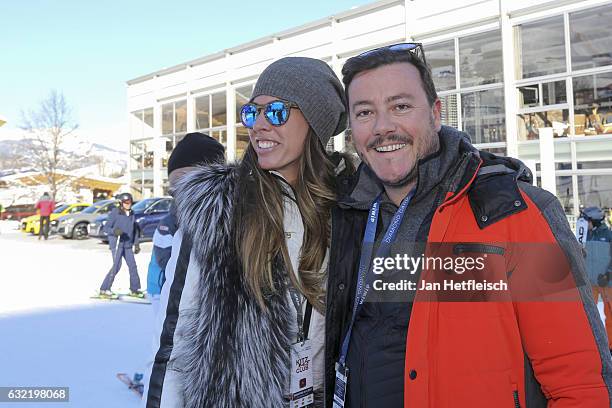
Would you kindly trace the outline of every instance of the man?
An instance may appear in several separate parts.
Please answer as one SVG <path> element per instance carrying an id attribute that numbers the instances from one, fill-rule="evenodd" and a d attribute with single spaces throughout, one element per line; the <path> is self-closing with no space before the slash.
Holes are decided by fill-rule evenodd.
<path id="1" fill-rule="evenodd" d="M 328 406 L 341 407 L 546 407 L 609 407 L 612 367 L 603 328 L 584 277 L 584 263 L 559 202 L 554 196 L 530 184 L 531 174 L 518 160 L 498 157 L 472 147 L 468 135 L 441 125 L 440 104 L 420 45 L 402 44 L 369 51 L 348 60 L 343 69 L 353 141 L 363 162 L 355 177 L 340 184 L 347 189 L 333 213 L 326 329 L 326 391 Z M 453 251 L 490 259 L 483 273 L 496 275 L 513 290 L 499 294 L 500 301 L 467 301 L 479 296 L 474 292 L 459 293 L 460 302 L 438 301 L 418 287 L 436 272 L 416 267 L 412 276 L 418 288 L 401 298 L 376 297 L 376 287 L 370 260 L 380 254 L 385 261 L 402 254 L 418 259 L 426 242 L 425 255 L 434 254 L 435 244 L 450 245 Z M 539 246 L 552 254 L 559 252 L 566 256 L 547 256 L 530 253 Z M 563 291 L 539 294 L 539 289 L 559 286 Z M 460 271 L 446 270 L 449 279 L 458 279 Z M 536 293 L 529 292 L 532 277 Z"/>
<path id="2" fill-rule="evenodd" d="M 161 313 L 157 311 L 151 358 L 147 363 L 142 407 L 160 407 L 165 403 L 171 405 L 176 402 L 169 402 L 166 395 L 162 396 L 163 389 L 172 385 L 174 375 L 167 368 L 173 346 L 173 338 L 176 327 L 180 301 L 185 286 L 185 292 L 193 290 L 193 284 L 187 282 L 187 268 L 190 249 L 190 243 L 183 244 L 182 234 L 178 227 L 176 215 L 176 204 L 173 203 L 169 214 L 161 220 L 154 236 L 154 246 L 147 282 L 147 292 L 152 296 L 152 303 Z M 225 149 L 216 139 L 204 134 L 196 132 L 188 134 L 177 144 L 168 161 L 169 186 L 171 195 L 182 177 L 192 171 L 197 169 L 198 165 L 222 163 L 225 157 Z M 173 301 L 168 304 L 171 292 Z"/>
<path id="3" fill-rule="evenodd" d="M 138 254 L 140 250 L 139 240 L 140 232 L 132 206 L 133 202 L 133 196 L 129 193 L 122 193 L 119 196 L 120 207 L 112 210 L 104 227 L 109 239 L 109 246 L 111 250 L 113 262 L 112 266 L 101 285 L 99 293 L 99 297 L 108 298 L 113 296 L 111 289 L 116 275 L 121 268 L 122 258 L 127 262 L 130 278 L 130 291 L 129 295 L 143 299 L 144 295 L 141 291 L 141 286 L 134 254 Z"/>
<path id="4" fill-rule="evenodd" d="M 612 292 L 610 288 L 612 273 L 612 232 L 605 223 L 605 214 L 599 207 L 587 207 L 582 210 L 581 214 L 588 222 L 588 226 L 587 239 L 585 247 L 586 253 L 586 269 L 588 277 L 592 287 L 595 303 L 601 298 L 604 305 L 605 325 L 609 343 L 609 347 L 612 354 L 612 343 L 610 342 L 612 338 Z"/>
<path id="5" fill-rule="evenodd" d="M 42 236 L 46 241 L 48 238 L 50 223 L 50 214 L 54 211 L 55 207 L 55 202 L 51 198 L 48 192 L 45 192 L 37 203 L 35 208 L 38 210 L 40 217 L 40 225 L 38 239 L 40 240 Z"/>

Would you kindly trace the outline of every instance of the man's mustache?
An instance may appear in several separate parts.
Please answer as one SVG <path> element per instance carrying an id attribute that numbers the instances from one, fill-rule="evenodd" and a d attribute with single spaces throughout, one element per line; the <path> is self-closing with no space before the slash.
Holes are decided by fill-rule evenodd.
<path id="1" fill-rule="evenodd" d="M 412 144 L 412 138 L 408 136 L 404 135 L 394 134 L 383 136 L 378 136 L 367 145 L 367 148 L 374 149 L 382 145 L 386 142 L 396 142 L 408 144 Z"/>

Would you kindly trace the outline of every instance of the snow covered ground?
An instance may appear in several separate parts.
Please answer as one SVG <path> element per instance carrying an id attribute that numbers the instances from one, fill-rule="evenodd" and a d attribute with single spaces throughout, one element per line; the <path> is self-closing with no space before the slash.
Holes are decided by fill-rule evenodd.
<path id="1" fill-rule="evenodd" d="M 96 240 L 72 241 L 53 236 L 47 241 L 39 241 L 33 236 L 14 230 L 14 224 L 0 221 L 0 386 L 62 386 L 70 388 L 70 403 L 53 403 L 53 407 L 120 408 L 138 407 L 140 402 L 137 396 L 116 378 L 117 372 L 141 372 L 151 349 L 153 316 L 150 305 L 97 301 L 89 298 L 98 288 L 110 266 L 111 259 L 108 247 Z M 141 252 L 136 257 L 142 284 L 146 287 L 146 272 L 151 250 L 151 243 L 143 243 Z M 126 265 L 115 281 L 114 290 L 124 292 L 128 290 L 129 282 Z M 2 407 L 48 406 L 39 404 L 0 403 Z M 599 303 L 599 308 L 603 320 L 603 305 Z"/>
<path id="2" fill-rule="evenodd" d="M 89 298 L 98 288 L 110 266 L 111 258 L 109 248 L 95 240 L 73 241 L 53 236 L 47 241 L 38 241 L 36 237 L 13 230 L 14 224 L 0 221 L 0 386 L 61 386 L 70 388 L 70 403 L 52 403 L 56 407 L 139 407 L 139 397 L 116 378 L 118 372 L 132 373 L 142 371 L 151 349 L 153 316 L 150 305 L 134 304 L 93 300 Z M 151 243 L 144 243 L 140 254 L 136 255 L 142 286 L 146 287 L 146 271 L 151 251 Z M 125 264 L 112 287 L 116 291 L 127 292 L 130 284 Z M 1 407 L 48 406 L 39 404 L 0 403 Z"/>

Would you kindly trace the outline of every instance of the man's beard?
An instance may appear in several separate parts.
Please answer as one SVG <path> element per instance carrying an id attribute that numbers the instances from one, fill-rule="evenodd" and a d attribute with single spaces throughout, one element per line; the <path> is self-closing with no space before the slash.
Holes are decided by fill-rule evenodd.
<path id="1" fill-rule="evenodd" d="M 396 181 L 383 181 L 377 174 L 377 177 L 384 186 L 395 188 L 403 187 L 416 181 L 418 177 L 418 164 L 420 160 L 435 152 L 439 149 L 439 139 L 437 131 L 435 129 L 434 118 L 432 114 L 429 119 L 429 130 L 426 143 L 422 145 L 422 149 L 416 152 L 415 162 L 413 166 L 404 177 Z M 414 146 L 414 142 L 415 138 L 411 135 L 406 136 L 404 135 L 393 134 L 385 137 L 379 137 L 366 146 L 369 148 L 373 148 L 384 143 L 386 141 L 390 141 L 408 144 Z M 371 168 L 370 164 L 366 162 L 370 168 Z"/>

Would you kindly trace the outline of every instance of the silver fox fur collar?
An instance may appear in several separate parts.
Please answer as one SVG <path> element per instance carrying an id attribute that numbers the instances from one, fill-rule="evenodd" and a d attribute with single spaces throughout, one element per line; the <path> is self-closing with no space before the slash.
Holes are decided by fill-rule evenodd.
<path id="1" fill-rule="evenodd" d="M 284 405 L 282 396 L 285 380 L 289 378 L 289 354 L 290 340 L 298 329 L 292 319 L 285 291 L 267 296 L 268 313 L 264 313 L 250 294 L 236 262 L 238 257 L 233 242 L 232 219 L 237 190 L 239 176 L 237 165 L 211 165 L 197 170 L 182 178 L 176 194 L 178 220 L 185 236 L 192 244 L 190 263 L 196 262 L 200 279 L 194 307 L 182 317 L 186 322 L 179 334 L 184 340 L 176 349 L 172 365 L 181 369 L 185 407 L 236 408 L 261 408 L 280 407 Z M 285 269 L 277 263 L 273 269 L 276 281 L 283 287 Z"/>

